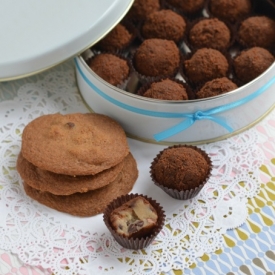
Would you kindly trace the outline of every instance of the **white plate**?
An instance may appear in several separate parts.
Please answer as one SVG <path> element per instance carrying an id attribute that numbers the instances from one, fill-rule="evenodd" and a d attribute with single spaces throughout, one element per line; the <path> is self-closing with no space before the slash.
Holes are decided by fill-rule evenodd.
<path id="1" fill-rule="evenodd" d="M 0 81 L 9 80 L 24 77 L 42 71 L 59 63 L 83 51 L 100 39 L 107 33 L 122 19 L 133 3 L 133 0 L 83 0 L 79 1 L 69 0 L 49 0 L 45 1 L 29 0 L 22 1 L 8 0 L 1 0 L 0 19 L 0 35 L 1 39 L 0 48 Z"/>

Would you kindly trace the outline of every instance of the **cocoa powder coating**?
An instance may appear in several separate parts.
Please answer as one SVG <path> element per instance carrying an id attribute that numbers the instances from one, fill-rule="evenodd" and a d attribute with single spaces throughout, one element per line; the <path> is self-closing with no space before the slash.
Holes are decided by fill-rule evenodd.
<path id="1" fill-rule="evenodd" d="M 240 80 L 244 82 L 248 82 L 259 76 L 261 74 L 274 62 L 274 57 L 270 52 L 263 48 L 259 47 L 254 47 L 247 50 L 242 51 L 239 56 L 237 56 L 234 60 L 234 68 L 236 75 Z"/>
<path id="2" fill-rule="evenodd" d="M 199 11 L 203 8 L 204 4 L 204 0 L 167 0 L 167 4 L 168 3 L 172 6 L 182 11 L 187 14 L 191 14 L 195 13 Z"/>
<path id="3" fill-rule="evenodd" d="M 272 48 L 275 44 L 275 21 L 265 16 L 254 16 L 249 18 L 248 18 L 242 22 L 239 28 L 238 33 L 238 39 L 241 44 L 246 47 L 252 47 L 257 46 L 267 48 Z"/>
<path id="4" fill-rule="evenodd" d="M 148 15 L 155 11 L 160 10 L 160 1 L 158 0 L 135 0 L 128 13 L 126 17 L 127 19 L 136 21 L 140 21 L 145 19 L 149 16 Z"/>
<path id="5" fill-rule="evenodd" d="M 219 78 L 206 82 L 203 86 L 196 94 L 196 98 L 206 98 L 215 96 L 226 93 L 233 90 L 238 88 L 238 86 L 236 84 L 226 77 L 221 77 L 223 78 Z"/>
<path id="6" fill-rule="evenodd" d="M 130 42 L 132 38 L 132 34 L 129 32 L 125 26 L 120 23 L 116 25 L 114 29 L 110 32 L 102 39 L 96 44 L 96 47 L 102 51 L 115 51 L 124 49 Z"/>
<path id="7" fill-rule="evenodd" d="M 214 49 L 206 48 L 198 49 L 189 60 L 184 61 L 184 66 L 185 72 L 190 81 L 194 83 L 203 83 L 210 80 L 217 78 L 226 76 L 229 68 L 228 62 L 224 55 L 220 52 Z"/>
<path id="8" fill-rule="evenodd" d="M 210 12 L 216 17 L 217 17 L 223 20 L 231 22 L 235 22 L 241 19 L 250 13 L 252 8 L 250 0 L 210 0 L 209 5 Z"/>
<path id="9" fill-rule="evenodd" d="M 225 23 L 216 18 L 212 18 L 210 19 L 205 19 L 201 20 L 194 25 L 191 29 L 189 33 L 189 40 L 191 45 L 196 48 L 211 48 L 219 50 L 225 50 L 229 46 L 231 37 L 230 31 L 228 27 L 227 27 Z"/>
<path id="10" fill-rule="evenodd" d="M 169 79 L 165 79 L 158 82 L 152 83 L 150 87 L 143 95 L 144 96 L 150 98 L 158 99 L 163 100 L 186 100 L 188 99 L 188 95 L 184 86 L 182 85 Z"/>
<path id="11" fill-rule="evenodd" d="M 152 168 L 152 172 L 155 179 L 158 183 L 166 187 L 179 190 L 179 191 L 193 189 L 197 187 L 204 182 L 209 172 L 209 165 L 205 159 L 200 153 L 195 150 L 191 148 L 185 147 L 178 148 L 171 148 L 163 151 L 163 152 L 155 164 Z"/>
<path id="12" fill-rule="evenodd" d="M 134 56 L 133 61 L 134 66 L 138 73 L 142 75 L 151 77 L 164 76 L 170 76 L 174 75 L 177 71 L 179 67 L 180 61 L 180 53 L 178 48 L 174 41 L 162 39 L 153 38 L 144 40 L 142 44 L 138 48 Z"/>
<path id="13" fill-rule="evenodd" d="M 159 38 L 171 40 L 178 42 L 183 36 L 185 32 L 186 28 L 186 23 L 183 17 L 171 10 L 162 10 L 151 13 L 145 21 L 141 29 L 142 36 L 146 39 L 151 38 Z"/>
<path id="14" fill-rule="evenodd" d="M 129 75 L 130 69 L 127 63 L 127 61 L 115 55 L 107 53 L 103 53 L 98 55 L 91 59 L 90 66 L 90 68 L 99 76 L 107 82 L 115 86 L 122 84 L 128 77 Z"/>

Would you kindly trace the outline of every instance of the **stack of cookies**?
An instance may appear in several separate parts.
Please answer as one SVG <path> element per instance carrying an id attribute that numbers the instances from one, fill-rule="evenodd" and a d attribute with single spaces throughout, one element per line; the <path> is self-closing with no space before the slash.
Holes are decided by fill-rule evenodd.
<path id="1" fill-rule="evenodd" d="M 22 135 L 22 145 L 17 162 L 17 169 L 22 179 L 26 194 L 35 200 L 51 208 L 77 216 L 92 216 L 103 212 L 106 206 L 114 199 L 130 192 L 138 176 L 137 163 L 130 152 L 125 133 L 121 126 L 108 116 L 92 113 L 86 114 L 74 113 L 65 115 L 57 114 L 43 115 L 30 122 L 25 128 Z"/>

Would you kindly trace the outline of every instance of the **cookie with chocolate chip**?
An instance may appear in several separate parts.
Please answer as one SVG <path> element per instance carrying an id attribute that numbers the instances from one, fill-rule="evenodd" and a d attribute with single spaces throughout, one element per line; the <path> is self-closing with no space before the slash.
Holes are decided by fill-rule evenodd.
<path id="1" fill-rule="evenodd" d="M 72 175 L 93 175 L 110 168 L 121 162 L 129 154 L 129 149 L 125 133 L 122 127 L 114 120 L 107 116 L 93 113 L 84 114 L 80 113 L 73 113 L 64 115 L 57 113 L 55 114 L 43 115 L 31 121 L 24 129 L 22 136 L 22 146 L 21 151 L 24 158 L 38 168 L 59 174 Z"/>
<path id="2" fill-rule="evenodd" d="M 114 181 L 122 169 L 126 160 L 125 159 L 120 163 L 95 175 L 73 176 L 53 173 L 49 171 L 43 170 L 35 166 L 26 160 L 20 152 L 17 161 L 17 170 L 23 180 L 27 182 L 29 186 L 38 190 L 43 191 L 49 192 L 55 195 L 70 195 L 77 192 L 82 193 L 100 188 L 105 186 Z"/>
<path id="3" fill-rule="evenodd" d="M 29 186 L 27 181 L 24 181 L 24 187 L 26 194 L 36 201 L 49 207 L 57 210 L 63 212 L 68 213 L 72 215 L 86 217 L 95 215 L 103 212 L 107 205 L 113 200 L 119 196 L 124 195 L 130 192 L 138 176 L 137 164 L 130 152 L 125 159 L 125 164 L 122 170 L 114 181 L 106 186 L 95 190 L 84 193 L 77 193 L 70 195 L 66 196 L 62 196 L 54 195 L 48 192 L 43 192 Z"/>

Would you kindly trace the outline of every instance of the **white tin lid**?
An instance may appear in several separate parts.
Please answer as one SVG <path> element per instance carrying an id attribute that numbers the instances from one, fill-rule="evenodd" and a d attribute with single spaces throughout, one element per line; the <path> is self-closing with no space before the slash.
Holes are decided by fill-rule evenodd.
<path id="1" fill-rule="evenodd" d="M 110 31 L 125 15 L 130 8 L 134 0 L 82 0 L 78 1 L 72 0 L 48 0 L 44 1 L 30 0 L 21 1 L 15 0 L 1 0 L 0 19 L 0 81 L 10 80 L 28 76 L 40 72 L 80 53 L 94 44 Z"/>

